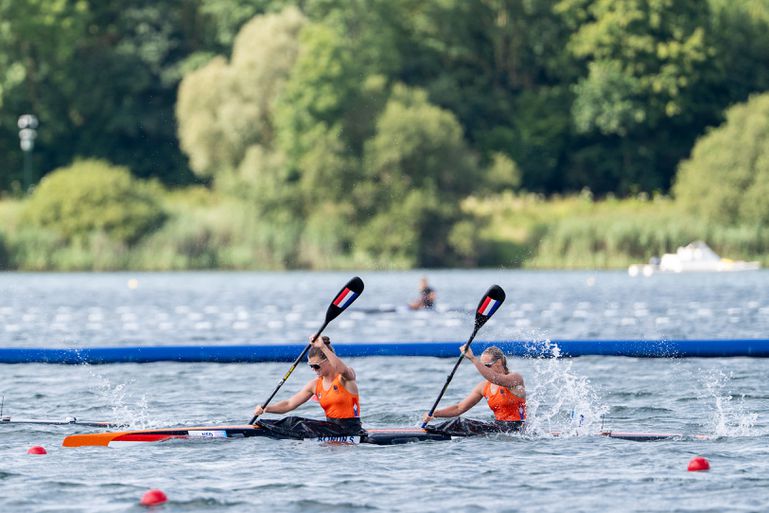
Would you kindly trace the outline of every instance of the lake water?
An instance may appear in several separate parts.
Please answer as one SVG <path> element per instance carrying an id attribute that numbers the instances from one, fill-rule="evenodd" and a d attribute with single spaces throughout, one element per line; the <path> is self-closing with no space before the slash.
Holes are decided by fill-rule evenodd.
<path id="1" fill-rule="evenodd" d="M 572 359 L 512 359 L 510 365 L 525 376 L 529 398 L 529 433 L 521 437 L 466 439 L 388 447 L 323 445 L 318 443 L 253 439 L 203 443 L 166 443 L 119 449 L 61 449 L 62 437 L 88 428 L 69 426 L 0 425 L 0 511 L 138 512 L 138 499 L 148 488 L 162 488 L 170 498 L 161 511 L 392 512 L 769 511 L 769 361 L 762 359 L 650 359 L 591 357 Z M 721 338 L 766 337 L 769 332 L 769 273 L 680 275 L 631 278 L 620 272 L 537 272 L 488 270 L 426 272 L 438 294 L 438 312 L 378 312 L 414 299 L 420 272 L 360 273 L 367 288 L 353 308 L 331 324 L 326 332 L 336 342 L 464 340 L 472 329 L 472 309 L 490 284 L 499 283 L 509 298 L 478 337 L 485 340 L 583 338 Z M 294 273 L 62 274 L 0 274 L 0 347 L 77 347 L 115 345 L 299 343 L 319 327 L 329 300 L 353 273 Z M 254 406 L 268 396 L 286 370 L 286 363 L 238 364 L 157 364 L 96 366 L 0 365 L 0 394 L 4 395 L 3 416 L 129 421 L 137 427 L 247 422 Z M 374 427 L 413 426 L 438 394 L 454 361 L 445 359 L 376 357 L 350 360 L 359 377 L 364 424 Z M 713 435 L 716 439 L 639 443 L 593 436 L 602 429 L 622 431 L 670 431 Z M 462 364 L 441 404 L 459 401 L 480 378 L 472 366 Z M 285 398 L 313 376 L 304 364 L 294 373 L 277 398 Z M 690 457 L 707 456 L 713 468 L 704 474 L 685 471 Z M 319 406 L 307 403 L 296 413 L 320 418 Z M 31 445 L 44 445 L 50 453 L 44 457 L 25 454 Z M 489 409 L 481 403 L 467 416 L 489 419 Z"/>

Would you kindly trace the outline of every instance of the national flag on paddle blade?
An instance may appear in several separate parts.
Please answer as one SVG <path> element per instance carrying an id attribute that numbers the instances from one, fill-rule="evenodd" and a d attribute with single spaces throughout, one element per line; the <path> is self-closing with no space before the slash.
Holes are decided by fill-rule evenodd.
<path id="1" fill-rule="evenodd" d="M 333 302 L 334 305 L 340 308 L 344 308 L 354 301 L 358 294 L 348 288 L 344 288 Z"/>
<path id="2" fill-rule="evenodd" d="M 487 296 L 479 308 L 478 313 L 487 317 L 491 316 L 496 310 L 500 306 L 501 302 L 493 299 L 491 297 Z"/>

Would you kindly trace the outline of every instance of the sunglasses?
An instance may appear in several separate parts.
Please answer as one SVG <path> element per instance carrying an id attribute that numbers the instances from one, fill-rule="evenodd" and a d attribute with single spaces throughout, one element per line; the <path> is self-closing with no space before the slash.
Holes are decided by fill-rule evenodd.
<path id="1" fill-rule="evenodd" d="M 314 370 L 319 370 L 321 367 L 321 365 L 319 364 L 308 364 L 309 367 Z"/>
<path id="2" fill-rule="evenodd" d="M 488 363 L 483 363 L 484 366 L 488 368 L 492 367 L 496 362 L 496 360 Z"/>

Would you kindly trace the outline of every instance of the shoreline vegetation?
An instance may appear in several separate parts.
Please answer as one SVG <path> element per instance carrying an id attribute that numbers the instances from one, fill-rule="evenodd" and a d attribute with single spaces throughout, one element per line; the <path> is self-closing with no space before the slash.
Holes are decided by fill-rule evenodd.
<path id="1" fill-rule="evenodd" d="M 634 263 L 642 263 L 703 236 L 716 252 L 728 258 L 760 261 L 764 265 L 769 264 L 769 230 L 761 226 L 718 225 L 687 213 L 670 198 L 662 196 L 595 200 L 588 191 L 576 195 L 546 199 L 540 195 L 505 193 L 481 198 L 472 196 L 461 202 L 461 209 L 472 231 L 465 243 L 474 246 L 478 260 L 456 264 L 452 267 L 477 268 L 499 267 L 533 269 L 623 269 Z M 246 204 L 201 187 L 158 193 L 164 217 L 163 225 L 134 243 L 116 240 L 103 230 L 97 229 L 70 241 L 53 231 L 24 225 L 26 201 L 14 199 L 0 200 L 0 269 L 14 271 L 124 271 L 241 270 L 333 270 L 353 268 L 377 270 L 402 270 L 419 267 L 399 261 L 388 262 L 358 254 L 327 254 L 288 266 L 265 249 L 264 241 L 276 234 L 260 234 L 258 230 L 275 228 L 255 224 Z M 286 253 L 296 253 L 297 248 L 285 247 Z"/>

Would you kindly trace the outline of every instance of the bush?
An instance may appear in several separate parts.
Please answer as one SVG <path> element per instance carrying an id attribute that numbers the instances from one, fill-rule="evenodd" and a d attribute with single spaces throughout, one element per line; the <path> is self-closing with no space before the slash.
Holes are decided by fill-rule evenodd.
<path id="1" fill-rule="evenodd" d="M 769 191 L 769 93 L 752 97 L 747 103 L 734 106 L 726 112 L 726 122 L 697 141 L 690 159 L 681 163 L 674 189 L 677 200 L 692 213 L 719 224 L 756 223 L 769 223 L 769 203 L 765 200 Z"/>
<path id="2" fill-rule="evenodd" d="M 162 225 L 166 216 L 157 198 L 157 194 L 150 185 L 134 178 L 126 168 L 112 166 L 105 162 L 96 160 L 83 160 L 75 163 L 69 167 L 56 170 L 42 180 L 24 209 L 23 218 L 28 224 L 46 229 L 60 235 L 66 242 L 85 242 L 95 232 L 102 232 L 111 240 L 128 245 L 133 244 Z"/>

